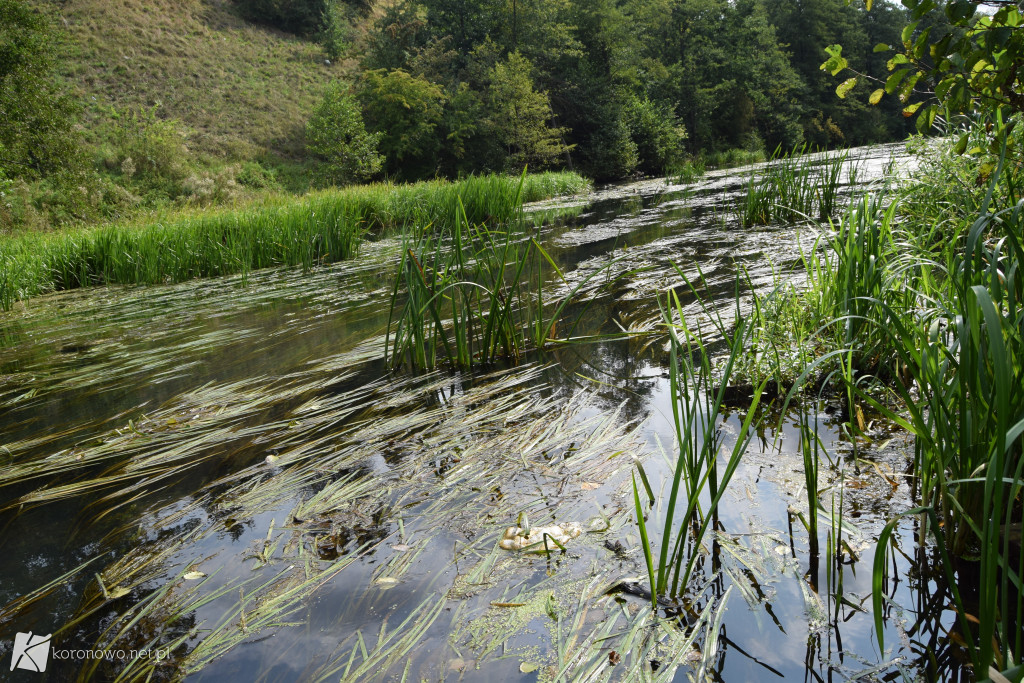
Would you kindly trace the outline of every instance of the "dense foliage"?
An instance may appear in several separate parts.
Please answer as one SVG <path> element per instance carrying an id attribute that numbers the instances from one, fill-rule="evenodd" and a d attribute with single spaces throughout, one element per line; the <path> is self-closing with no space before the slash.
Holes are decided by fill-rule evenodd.
<path id="1" fill-rule="evenodd" d="M 1024 11 L 1020 6 L 1001 1 L 961 0 L 938 4 L 933 0 L 904 0 L 909 12 L 909 20 L 896 39 L 877 43 L 872 52 L 891 56 L 886 63 L 888 74 L 884 79 L 858 71 L 843 55 L 844 45 L 838 44 L 826 48 L 829 58 L 822 67 L 834 76 L 841 75 L 846 79 L 836 89 L 841 98 L 861 80 L 874 81 L 877 86 L 868 100 L 875 105 L 887 95 L 896 95 L 905 116 L 917 115 L 917 127 L 923 132 L 931 129 L 937 117 L 948 119 L 956 115 L 1006 122 L 1024 110 Z M 963 134 L 958 144 L 958 151 L 963 153 L 969 136 Z"/>
<path id="2" fill-rule="evenodd" d="M 7 178 L 22 177 L 32 179 L 75 171 L 79 165 L 79 139 L 73 128 L 78 108 L 75 102 L 63 92 L 54 75 L 53 60 L 55 36 L 47 16 L 18 0 L 0 0 L 0 184 Z"/>
<path id="3" fill-rule="evenodd" d="M 797 145 L 843 146 L 899 138 L 907 127 L 896 106 L 873 108 L 858 98 L 836 99 L 830 77 L 819 69 L 825 47 L 840 40 L 859 49 L 855 67 L 882 78 L 886 65 L 869 50 L 877 41 L 898 39 L 907 15 L 902 10 L 887 4 L 870 11 L 835 0 L 796 2 L 789 0 L 660 0 L 653 2 L 634 0 L 481 1 L 405 0 L 390 7 L 377 23 L 363 57 L 364 66 L 378 73 L 401 73 L 439 88 L 446 110 L 434 128 L 435 152 L 420 138 L 419 171 L 448 173 L 479 168 L 519 167 L 523 162 L 572 164 L 598 178 L 621 178 L 638 172 L 659 173 L 681 164 L 684 155 L 730 148 L 772 149 Z M 522 92 L 532 92 L 537 112 L 528 130 L 551 141 L 547 154 L 524 153 L 508 128 L 518 118 L 500 105 L 513 71 Z M 457 138 L 460 149 L 478 149 L 473 165 L 452 156 L 446 141 Z M 458 127 L 466 119 L 476 119 L 477 125 Z M 488 143 L 502 141 L 500 150 Z"/>
<path id="4" fill-rule="evenodd" d="M 382 133 L 367 133 L 356 99 L 349 91 L 347 85 L 339 82 L 330 86 L 323 101 L 310 118 L 306 128 L 307 147 L 318 163 L 318 171 L 322 179 L 328 183 L 342 185 L 372 177 L 380 171 L 384 157 L 376 152 Z"/>
<path id="5" fill-rule="evenodd" d="M 899 139 L 911 126 L 895 97 L 871 107 L 867 82 L 856 86 L 853 97 L 836 98 L 834 78 L 819 68 L 826 46 L 844 44 L 844 66 L 881 81 L 888 77 L 887 60 L 872 45 L 899 45 L 908 12 L 882 1 L 870 10 L 838 0 L 407 0 L 377 4 L 360 0 L 236 0 L 211 6 L 199 0 L 186 11 L 245 27 L 244 40 L 318 44 L 289 82 L 304 68 L 320 83 L 304 83 L 303 110 L 269 128 L 265 120 L 290 93 L 255 93 L 255 82 L 237 82 L 237 67 L 210 68 L 208 55 L 189 68 L 133 59 L 120 47 L 117 64 L 92 58 L 87 86 L 66 87 L 56 73 L 73 74 L 80 46 L 55 42 L 62 19 L 79 42 L 84 33 L 66 19 L 86 9 L 36 0 L 0 0 L 3 29 L 0 33 L 0 181 L 9 201 L 0 209 L 0 230 L 18 230 L 110 218 L 170 204 L 212 204 L 259 192 L 355 182 L 381 176 L 405 180 L 551 168 L 575 169 L 600 181 L 714 165 L 740 149 L 747 160 L 803 144 L 836 147 Z M 183 107 L 188 87 L 223 92 L 224 97 Z M 229 141 L 212 141 L 212 121 L 237 120 Z M 166 72 L 171 80 L 142 95 L 151 75 Z M 262 74 L 284 66 L 261 61 L 253 66 Z M 342 96 L 329 72 L 351 84 Z M 127 89 L 116 74 L 136 74 Z M 93 87 L 106 77 L 121 85 Z M 226 35 L 213 35 L 210 45 L 224 43 Z M 157 34 L 178 26 L 168 19 Z M 219 105 L 224 117 L 210 114 Z"/>

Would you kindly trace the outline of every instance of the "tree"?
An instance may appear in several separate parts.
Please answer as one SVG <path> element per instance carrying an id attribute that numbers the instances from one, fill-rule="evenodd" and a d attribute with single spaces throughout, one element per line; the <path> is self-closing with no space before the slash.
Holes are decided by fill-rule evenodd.
<path id="1" fill-rule="evenodd" d="M 359 105 L 346 83 L 334 82 L 328 88 L 322 101 L 307 123 L 306 132 L 307 149 L 318 161 L 318 173 L 325 182 L 341 185 L 370 178 L 379 172 L 385 159 L 376 151 L 383 134 L 366 132 Z"/>
<path id="2" fill-rule="evenodd" d="M 530 73 L 531 63 L 518 52 L 512 52 L 504 62 L 495 65 L 490 72 L 490 86 L 488 94 L 488 103 L 496 135 L 507 150 L 507 165 L 512 171 L 517 171 L 528 165 L 535 169 L 545 168 L 556 162 L 569 149 L 561 140 L 563 132 L 561 128 L 548 126 L 548 121 L 553 117 L 546 93 L 534 91 Z"/>
<path id="3" fill-rule="evenodd" d="M 413 75 L 403 69 L 387 70 L 379 69 L 365 73 L 357 96 L 363 108 L 364 118 L 370 131 L 381 134 L 380 151 L 385 155 L 387 171 L 406 178 L 415 178 L 433 174 L 437 165 L 437 154 L 441 146 L 437 128 L 441 120 L 445 96 L 441 87 L 424 78 Z"/>
<path id="4" fill-rule="evenodd" d="M 682 159 L 684 151 L 683 144 L 687 136 L 685 128 L 676 116 L 673 107 L 665 103 L 657 103 L 647 99 L 635 98 L 627 104 L 625 111 L 627 126 L 630 132 L 630 136 L 636 145 L 639 160 L 638 169 L 649 174 L 659 174 L 665 172 Z"/>
<path id="5" fill-rule="evenodd" d="M 55 35 L 49 18 L 21 0 L 0 0 L 0 176 L 38 178 L 54 173 L 67 174 L 83 166 L 80 139 L 73 127 L 79 112 L 78 104 L 60 88 L 54 72 Z"/>
<path id="6" fill-rule="evenodd" d="M 886 64 L 890 75 L 883 82 L 852 67 L 843 53 L 843 46 L 835 43 L 826 49 L 829 59 L 820 67 L 834 76 L 847 76 L 835 91 L 842 98 L 861 80 L 874 80 L 878 86 L 870 95 L 869 102 L 877 105 L 887 95 L 896 95 L 902 104 L 905 117 L 917 114 L 917 128 L 923 132 L 931 128 L 938 114 L 979 113 L 1007 120 L 1010 116 L 1024 112 L 1024 10 L 1018 5 L 1006 2 L 984 2 L 977 0 L 954 0 L 939 7 L 934 0 L 903 0 L 910 13 L 910 22 L 903 28 L 898 44 L 878 43 L 874 52 L 893 54 Z M 983 5 L 995 10 L 987 13 L 978 12 Z"/>

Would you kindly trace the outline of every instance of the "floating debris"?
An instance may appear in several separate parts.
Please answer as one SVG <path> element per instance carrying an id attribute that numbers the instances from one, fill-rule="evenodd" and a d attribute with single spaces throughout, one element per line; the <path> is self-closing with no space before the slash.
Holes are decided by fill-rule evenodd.
<path id="1" fill-rule="evenodd" d="M 509 550 L 518 550 L 531 553 L 542 553 L 549 552 L 557 548 L 564 549 L 564 545 L 570 540 L 578 537 L 583 531 L 577 523 L 566 523 L 564 524 L 541 527 L 525 528 L 517 526 L 509 527 L 505 532 L 499 544 L 502 549 Z"/>

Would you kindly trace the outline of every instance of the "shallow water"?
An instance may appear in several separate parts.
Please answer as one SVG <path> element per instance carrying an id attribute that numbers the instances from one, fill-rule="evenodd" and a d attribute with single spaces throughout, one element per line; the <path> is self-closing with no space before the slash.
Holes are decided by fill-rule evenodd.
<path id="1" fill-rule="evenodd" d="M 912 672 L 933 643 L 925 630 L 905 633 L 932 581 L 913 556 L 912 522 L 899 527 L 888 596 L 886 653 L 878 653 L 870 604 L 873 541 L 884 522 L 910 506 L 908 441 L 880 424 L 854 453 L 823 408 L 818 432 L 836 465 L 822 468 L 822 502 L 844 500 L 844 539 L 856 556 L 839 565 L 811 560 L 799 515 L 807 508 L 794 416 L 756 438 L 722 503 L 715 551 L 702 560 L 687 603 L 659 620 L 642 598 L 605 592 L 626 577 L 647 577 L 633 516 L 632 458 L 641 458 L 656 492 L 668 492 L 673 434 L 664 341 L 655 337 L 577 344 L 534 355 L 523 365 L 474 373 L 388 374 L 381 360 L 396 240 L 366 243 L 358 259 L 307 273 L 284 269 L 162 287 L 115 288 L 70 292 L 35 299 L 0 317 L 0 491 L 0 652 L 7 658 L 14 632 L 54 633 L 54 648 L 173 649 L 154 669 L 158 679 L 181 675 L 193 680 L 588 680 L 645 678 L 742 680 L 888 678 Z M 656 295 L 684 284 L 672 265 L 702 279 L 722 306 L 732 306 L 740 272 L 758 289 L 783 278 L 819 234 L 814 226 L 740 228 L 734 214 L 747 170 L 714 172 L 691 186 L 673 186 L 661 180 L 603 189 L 581 200 L 537 205 L 536 212 L 576 205 L 573 215 L 541 228 L 541 240 L 571 284 L 614 259 L 614 265 L 585 288 L 576 335 L 655 330 L 660 318 Z M 534 525 L 576 521 L 585 533 L 548 558 L 499 551 L 495 543 L 523 511 Z M 53 660 L 43 680 L 111 679 L 136 659 L 115 656 L 105 663 Z M 855 152 L 858 181 L 880 181 L 897 147 Z M 725 449 L 732 446 L 744 415 L 737 409 L 721 422 Z M 659 503 L 648 522 L 656 547 L 665 513 Z M 40 680 L 37 673 L 14 671 L 10 680 Z"/>

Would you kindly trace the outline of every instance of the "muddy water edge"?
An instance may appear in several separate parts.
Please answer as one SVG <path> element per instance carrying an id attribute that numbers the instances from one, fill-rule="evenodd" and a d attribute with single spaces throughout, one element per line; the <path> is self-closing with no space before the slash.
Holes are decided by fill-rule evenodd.
<path id="1" fill-rule="evenodd" d="M 729 487 L 685 598 L 653 607 L 641 588 L 647 583 L 629 476 L 640 459 L 659 501 L 671 485 L 674 437 L 665 341 L 659 335 L 658 294 L 682 284 L 673 264 L 701 278 L 721 307 L 735 306 L 738 280 L 763 289 L 786 277 L 819 233 L 812 225 L 741 226 L 736 215 L 751 170 L 713 172 L 690 186 L 650 180 L 530 208 L 547 219 L 538 237 L 570 284 L 615 259 L 615 266 L 591 281 L 566 313 L 574 336 L 634 332 L 629 338 L 563 345 L 531 355 L 520 365 L 471 372 L 389 373 L 381 359 L 398 239 L 365 243 L 358 259 L 303 274 L 289 268 L 167 286 L 82 290 L 41 297 L 0 315 L 0 654 L 9 655 L 15 632 L 53 633 L 53 651 L 87 656 L 53 657 L 44 675 L 12 670 L 10 680 L 115 680 L 118 676 L 202 681 L 385 680 L 889 680 L 913 676 L 934 652 L 946 618 L 914 628 L 935 590 L 928 557 L 917 556 L 912 519 L 899 527 L 887 585 L 886 652 L 877 652 L 870 595 L 875 538 L 885 522 L 911 507 L 910 440 L 878 420 L 856 445 L 842 437 L 833 405 L 807 405 L 827 455 L 820 468 L 820 546 L 837 552 L 811 556 L 797 414 L 767 416 Z M 525 554 L 500 549 L 502 534 L 524 516 L 534 526 L 577 522 L 584 532 L 555 553 Z M 855 150 L 856 188 L 898 172 L 898 147 Z M 746 409 L 739 403 L 720 422 L 723 449 L 737 440 Z M 657 546 L 666 513 L 656 502 L 647 528 Z M 567 286 L 551 278 L 552 295 Z"/>

